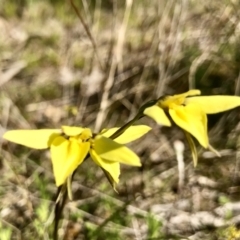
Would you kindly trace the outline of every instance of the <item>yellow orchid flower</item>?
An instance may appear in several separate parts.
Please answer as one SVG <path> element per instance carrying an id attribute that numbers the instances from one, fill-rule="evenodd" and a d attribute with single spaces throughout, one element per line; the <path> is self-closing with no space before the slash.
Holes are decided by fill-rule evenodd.
<path id="1" fill-rule="evenodd" d="M 67 179 L 73 172 L 84 160 L 89 153 L 94 162 L 106 171 L 108 176 L 110 179 L 113 186 L 119 181 L 120 169 L 120 163 L 122 163 L 134 166 L 141 166 L 140 158 L 123 144 L 133 141 L 147 133 L 151 128 L 144 125 L 140 125 L 138 126 L 132 126 L 114 140 L 110 139 L 109 136 L 119 129 L 117 128 L 106 130 L 99 134 L 95 135 L 92 132 L 89 128 L 74 127 L 68 126 L 64 126 L 60 129 L 21 130 L 12 130 L 8 131 L 4 134 L 3 138 L 12 142 L 36 149 L 43 149 L 50 148 L 53 169 L 56 185 L 59 186 L 65 183 Z"/>
<path id="2" fill-rule="evenodd" d="M 167 126 L 171 126 L 171 122 L 169 116 L 175 123 L 177 125 L 184 130 L 191 150 L 195 167 L 197 163 L 197 153 L 195 145 L 191 135 L 196 138 L 199 143 L 205 148 L 208 148 L 216 153 L 217 153 L 209 144 L 208 136 L 207 131 L 207 114 L 212 114 L 221 112 L 229 110 L 236 107 L 240 106 L 240 97 L 236 96 L 226 96 L 222 95 L 214 96 L 197 96 L 201 94 L 200 90 L 191 90 L 185 93 L 171 96 L 167 96 L 161 97 L 151 106 L 144 109 L 143 113 L 148 116 L 152 118 L 159 124 Z"/>

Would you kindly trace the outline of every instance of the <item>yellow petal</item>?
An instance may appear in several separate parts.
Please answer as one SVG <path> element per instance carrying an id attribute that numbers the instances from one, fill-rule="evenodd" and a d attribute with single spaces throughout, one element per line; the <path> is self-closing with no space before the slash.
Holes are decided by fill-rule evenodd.
<path id="1" fill-rule="evenodd" d="M 219 157 L 221 157 L 221 155 L 214 147 L 209 144 L 208 149 Z"/>
<path id="2" fill-rule="evenodd" d="M 185 131 L 185 135 L 187 139 L 191 152 L 193 160 L 194 167 L 196 167 L 197 166 L 198 158 L 197 150 L 194 142 L 190 134 Z"/>
<path id="3" fill-rule="evenodd" d="M 100 157 L 109 161 L 116 162 L 118 162 L 134 166 L 141 166 L 141 163 L 139 157 L 132 151 L 125 146 L 121 144 L 117 143 L 110 139 L 105 137 L 99 136 L 95 139 L 94 144 L 94 149 L 99 156 Z"/>
<path id="4" fill-rule="evenodd" d="M 114 180 L 110 173 L 108 172 L 103 168 L 101 168 L 103 171 L 106 177 L 113 188 L 115 192 L 116 191 L 118 194 L 117 188 L 117 184 Z M 119 166 L 120 168 L 120 163 Z"/>
<path id="5" fill-rule="evenodd" d="M 125 132 L 118 137 L 114 139 L 114 141 L 121 144 L 125 144 L 133 141 L 139 138 L 151 130 L 152 129 L 148 126 L 144 125 L 138 125 L 136 126 L 132 126 L 128 128 Z M 107 130 L 102 133 L 100 134 L 105 137 L 109 137 L 116 132 L 119 128 L 112 128 Z"/>
<path id="6" fill-rule="evenodd" d="M 66 126 L 62 126 L 62 129 L 64 133 L 68 136 L 76 136 L 82 133 L 84 129 L 85 128 L 78 127 Z"/>
<path id="7" fill-rule="evenodd" d="M 73 200 L 72 187 L 72 175 L 70 175 L 67 179 L 67 191 L 69 200 L 72 201 Z"/>
<path id="8" fill-rule="evenodd" d="M 191 89 L 193 90 L 190 90 L 186 92 L 181 94 L 173 95 L 173 98 L 187 98 L 185 97 L 200 95 L 201 93 L 201 91 L 196 89 Z"/>
<path id="9" fill-rule="evenodd" d="M 91 149 L 90 152 L 91 157 L 96 164 L 106 170 L 110 175 L 115 183 L 117 183 L 119 182 L 120 168 L 120 164 L 117 162 L 108 161 L 108 160 L 101 158 L 94 149 Z M 114 185 L 111 181 L 111 179 L 109 179 L 112 185 L 113 187 Z"/>
<path id="10" fill-rule="evenodd" d="M 227 96 L 221 95 L 223 96 L 203 96 L 187 98 L 185 101 L 186 104 L 190 104 L 190 103 L 194 104 L 198 104 L 203 110 L 206 114 L 212 114 L 220 112 L 229 110 L 236 107 L 240 106 L 240 97 L 236 96 Z"/>
<path id="11" fill-rule="evenodd" d="M 175 123 L 181 128 L 193 135 L 199 142 L 204 148 L 208 147 L 207 125 L 207 119 L 206 115 L 202 110 L 201 108 L 194 104 L 190 104 L 185 107 L 186 106 L 178 106 L 173 109 L 169 109 L 169 113 Z"/>
<path id="12" fill-rule="evenodd" d="M 82 162 L 86 156 L 89 151 L 90 147 L 90 143 L 88 142 L 79 143 L 76 139 L 72 138 L 70 139 L 72 140 L 66 140 L 64 137 L 60 136 L 56 138 L 55 139 L 51 146 L 51 155 L 53 167 L 53 172 L 55 177 L 56 185 L 59 186 L 63 184 L 66 180 L 68 176 L 72 174 L 72 173 Z"/>
<path id="13" fill-rule="evenodd" d="M 201 94 L 200 90 L 189 90 L 188 92 L 171 96 L 169 95 L 160 97 L 157 103 L 158 106 L 163 109 L 167 109 L 172 108 L 176 105 L 183 105 L 184 101 L 185 103 L 185 98 L 189 96 L 194 96 L 199 95 Z"/>
<path id="14" fill-rule="evenodd" d="M 36 149 L 44 149 L 49 147 L 54 139 L 61 134 L 61 130 L 59 129 L 42 129 L 40 130 L 11 130 L 6 132 L 3 136 L 3 138 L 12 142 Z"/>
<path id="15" fill-rule="evenodd" d="M 150 107 L 144 110 L 144 114 L 148 116 L 154 120 L 159 124 L 166 126 L 171 126 L 171 123 L 165 113 L 164 110 L 159 107 L 155 105 Z"/>

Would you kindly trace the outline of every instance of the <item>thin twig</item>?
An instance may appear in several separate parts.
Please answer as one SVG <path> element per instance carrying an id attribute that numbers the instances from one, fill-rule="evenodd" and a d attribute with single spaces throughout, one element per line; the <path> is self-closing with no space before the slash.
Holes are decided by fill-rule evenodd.
<path id="1" fill-rule="evenodd" d="M 104 70 L 98 51 L 96 43 L 94 39 L 88 26 L 84 20 L 84 19 L 81 14 L 74 2 L 73 0 L 69 0 L 74 10 L 82 24 L 91 42 L 95 52 L 97 60 L 102 71 L 103 70 Z"/>

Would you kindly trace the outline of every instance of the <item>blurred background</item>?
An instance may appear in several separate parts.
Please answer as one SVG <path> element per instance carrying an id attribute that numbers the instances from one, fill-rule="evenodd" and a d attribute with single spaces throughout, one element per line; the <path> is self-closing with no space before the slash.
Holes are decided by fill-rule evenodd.
<path id="1" fill-rule="evenodd" d="M 201 89 L 203 95 L 213 95 L 217 94 L 240 95 L 240 21 L 240 2 L 235 0 L 204 1 L 184 0 L 137 0 L 91 0 L 0 0 L 0 172 L 1 176 L 0 191 L 0 239 L 51 239 L 53 201 L 56 191 L 48 151 L 36 151 L 4 141 L 1 137 L 6 130 L 13 129 L 58 128 L 62 125 L 72 125 L 89 127 L 98 133 L 102 128 L 119 127 L 134 116 L 142 104 L 163 95 L 181 93 L 191 88 Z M 73 185 L 74 201 L 67 203 L 59 229 L 59 238 L 64 240 L 85 239 L 143 240 L 150 239 L 240 239 L 238 228 L 240 221 L 240 182 L 239 167 L 240 161 L 239 108 L 228 112 L 209 117 L 209 129 L 210 143 L 223 154 L 221 159 L 199 147 L 199 165 L 194 169 L 189 148 L 181 131 L 176 128 L 166 128 L 158 126 L 150 119 L 144 118 L 137 123 L 150 125 L 153 129 L 149 134 L 128 146 L 140 156 L 143 164 L 142 168 L 136 168 L 123 166 L 117 193 L 113 191 L 102 171 L 91 161 L 85 161 L 78 170 Z M 184 171 L 179 171 L 176 151 L 179 147 L 186 149 L 180 155 L 183 159 Z"/>

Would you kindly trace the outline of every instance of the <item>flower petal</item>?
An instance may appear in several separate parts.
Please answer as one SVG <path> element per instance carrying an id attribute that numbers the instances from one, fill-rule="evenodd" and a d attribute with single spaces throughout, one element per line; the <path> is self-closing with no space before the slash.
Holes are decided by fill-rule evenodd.
<path id="1" fill-rule="evenodd" d="M 221 157 L 221 155 L 214 147 L 209 144 L 208 149 L 215 154 L 217 155 L 215 156 Z"/>
<path id="2" fill-rule="evenodd" d="M 157 103 L 158 106 L 163 109 L 167 109 L 172 108 L 176 105 L 182 105 L 185 101 L 186 97 L 191 96 L 199 95 L 201 94 L 200 90 L 195 90 L 195 89 L 193 90 L 189 90 L 188 92 L 171 96 L 171 95 L 164 96 L 160 97 Z"/>
<path id="3" fill-rule="evenodd" d="M 72 174 L 72 173 L 82 162 L 86 156 L 89 151 L 90 147 L 90 143 L 89 142 L 79 143 L 76 139 L 72 138 L 71 140 L 67 140 L 63 137 L 59 135 L 53 142 L 51 146 L 51 155 L 53 167 L 53 172 L 55 177 L 56 185 L 59 186 L 63 184 L 66 180 L 68 176 Z"/>
<path id="4" fill-rule="evenodd" d="M 115 183 L 117 183 L 119 182 L 120 168 L 120 164 L 117 162 L 108 161 L 108 160 L 101 158 L 94 149 L 91 149 L 90 152 L 91 157 L 96 164 L 106 170 L 110 175 Z M 112 185 L 113 187 L 114 185 L 111 181 L 111 179 L 109 179 Z"/>
<path id="5" fill-rule="evenodd" d="M 202 94 L 201 93 L 201 91 L 197 89 L 192 89 L 186 92 L 181 94 L 173 95 L 174 98 L 183 98 L 181 97 L 185 98 L 190 96 L 194 96 Z"/>
<path id="6" fill-rule="evenodd" d="M 64 133 L 68 136 L 76 136 L 82 133 L 84 129 L 85 128 L 78 127 L 66 126 L 62 126 L 62 129 Z"/>
<path id="7" fill-rule="evenodd" d="M 206 114 L 212 114 L 220 112 L 229 110 L 236 107 L 240 106 L 240 97 L 236 96 L 227 96 L 221 95 L 223 96 L 218 95 L 220 96 L 203 96 L 187 98 L 185 101 L 186 104 L 190 104 L 190 103 L 194 104 L 198 104 Z"/>
<path id="8" fill-rule="evenodd" d="M 42 129 L 40 130 L 11 130 L 6 132 L 3 136 L 3 138 L 12 142 L 36 149 L 44 149 L 49 147 L 54 139 L 61 134 L 61 130 L 59 129 Z"/>
<path id="9" fill-rule="evenodd" d="M 199 142 L 204 148 L 208 147 L 207 125 L 207 119 L 206 115 L 199 106 L 194 104 L 190 104 L 186 106 L 177 106 L 173 109 L 169 109 L 169 113 L 175 123 L 181 128 L 193 135 Z"/>
<path id="10" fill-rule="evenodd" d="M 191 152 L 193 160 L 194 167 L 196 167 L 197 166 L 198 158 L 197 150 L 195 145 L 194 141 L 189 133 L 185 131 L 185 135 L 187 139 Z"/>
<path id="11" fill-rule="evenodd" d="M 94 149 L 99 157 L 100 157 L 109 161 L 116 162 L 118 162 L 134 166 L 141 166 L 141 163 L 139 157 L 132 151 L 125 146 L 121 144 L 117 143 L 110 139 L 102 136 L 99 136 L 95 138 L 94 145 Z"/>
<path id="12" fill-rule="evenodd" d="M 132 126 L 130 127 L 123 133 L 118 137 L 114 139 L 114 141 L 121 144 L 125 144 L 133 141 L 139 138 L 145 134 L 152 129 L 148 126 L 144 125 L 138 125 L 136 126 Z M 105 137 L 109 137 L 116 132 L 119 128 L 112 128 L 107 130 L 102 133 L 100 134 Z"/>
<path id="13" fill-rule="evenodd" d="M 110 173 L 103 168 L 101 168 L 103 171 L 106 177 L 113 188 L 115 192 L 116 191 L 118 194 L 117 187 L 117 181 L 116 183 Z M 120 169 L 120 165 L 118 162 L 119 166 L 119 170 Z"/>
<path id="14" fill-rule="evenodd" d="M 150 107 L 144 110 L 144 114 L 148 116 L 154 120 L 159 124 L 166 126 L 171 126 L 171 122 L 170 121 L 166 115 L 164 111 L 164 110 L 159 107 L 155 105 Z"/>

